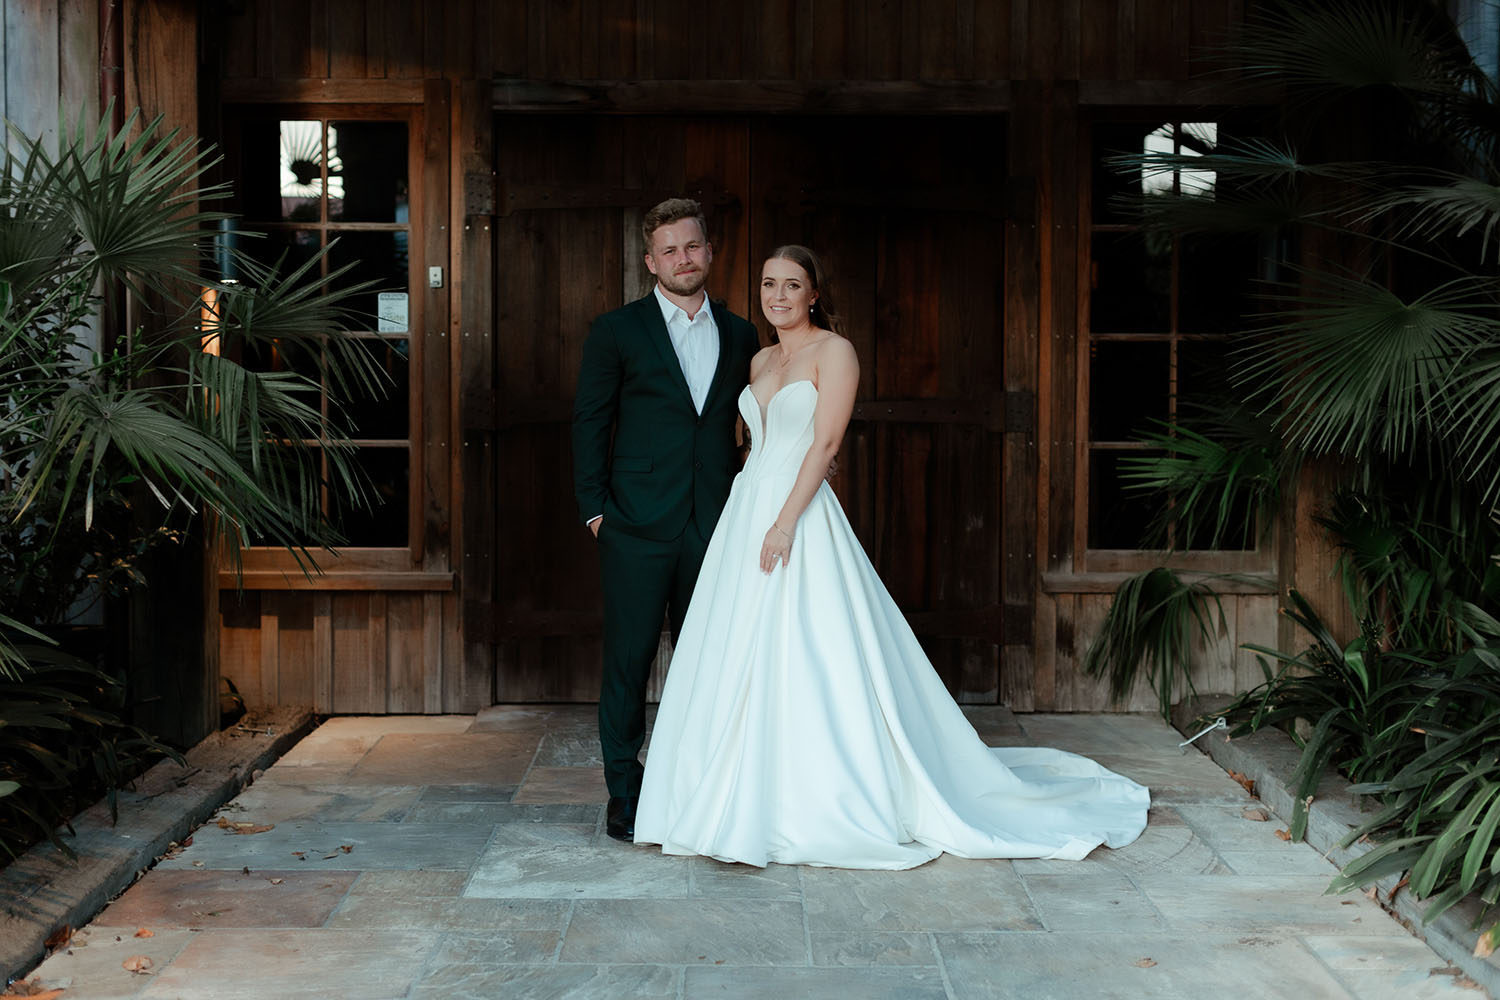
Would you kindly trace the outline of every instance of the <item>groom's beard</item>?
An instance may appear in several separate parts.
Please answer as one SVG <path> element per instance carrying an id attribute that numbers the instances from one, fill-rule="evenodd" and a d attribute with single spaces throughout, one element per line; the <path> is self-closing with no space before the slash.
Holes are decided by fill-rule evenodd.
<path id="1" fill-rule="evenodd" d="M 686 296 L 694 295 L 704 287 L 708 278 L 708 272 L 706 268 L 699 268 L 687 273 L 679 275 L 658 274 L 657 279 L 664 289 L 677 295 Z"/>

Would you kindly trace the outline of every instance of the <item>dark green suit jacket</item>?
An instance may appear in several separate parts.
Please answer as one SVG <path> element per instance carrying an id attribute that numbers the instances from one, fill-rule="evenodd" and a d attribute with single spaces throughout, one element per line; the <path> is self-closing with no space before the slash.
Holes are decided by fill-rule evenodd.
<path id="1" fill-rule="evenodd" d="M 705 539 L 711 535 L 739 466 L 733 435 L 739 393 L 748 382 L 749 363 L 759 346 L 755 327 L 717 303 L 710 303 L 719 334 L 719 361 L 701 415 L 697 413 L 654 293 L 596 318 L 585 343 L 574 405 L 572 432 L 575 495 L 584 522 L 602 513 L 609 527 L 656 541 L 677 538 L 691 517 Z"/>

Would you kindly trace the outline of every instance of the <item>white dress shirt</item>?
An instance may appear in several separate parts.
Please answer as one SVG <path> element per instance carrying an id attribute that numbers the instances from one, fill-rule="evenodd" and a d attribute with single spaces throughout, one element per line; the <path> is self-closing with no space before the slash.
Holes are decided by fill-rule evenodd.
<path id="1" fill-rule="evenodd" d="M 706 294 L 696 315 L 690 319 L 685 310 L 668 299 L 658 285 L 653 289 L 698 414 L 702 413 L 719 359 L 719 335 Z"/>

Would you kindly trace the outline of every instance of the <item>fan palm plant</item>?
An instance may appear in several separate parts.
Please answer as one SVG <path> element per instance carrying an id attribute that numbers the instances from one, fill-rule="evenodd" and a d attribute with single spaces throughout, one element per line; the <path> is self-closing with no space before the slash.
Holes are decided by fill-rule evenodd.
<path id="1" fill-rule="evenodd" d="M 322 492 L 328 489 L 359 505 L 369 496 L 337 411 L 338 395 L 382 392 L 384 376 L 357 339 L 344 334 L 349 297 L 367 289 L 347 280 L 347 268 L 325 270 L 322 254 L 289 270 L 234 254 L 242 284 L 218 281 L 211 231 L 229 217 L 206 208 L 228 191 L 202 182 L 214 160 L 187 137 L 132 114 L 116 132 L 107 109 L 99 124 L 62 123 L 55 152 L 15 129 L 0 177 L 0 681 L 9 683 L 0 705 L 0 730 L 12 725 L 5 706 L 27 706 L 26 754 L 0 756 L 0 841 L 8 840 L 24 819 L 46 832 L 57 820 L 42 800 L 73 777 L 96 770 L 106 786 L 120 779 L 129 758 L 160 749 L 143 733 L 123 726 L 98 699 L 119 703 L 112 679 L 77 661 L 62 662 L 47 634 L 83 598 L 122 593 L 145 582 L 141 558 L 150 548 L 182 540 L 192 524 L 212 523 L 232 557 L 249 541 L 290 547 L 310 571 L 315 550 L 339 544 L 338 528 L 323 515 Z M 127 296 L 132 328 L 110 345 L 98 341 L 108 288 Z M 298 358 L 291 371 L 261 371 L 246 360 L 272 353 Z M 79 750 L 91 734 L 109 741 L 101 755 Z"/>
<path id="2" fill-rule="evenodd" d="M 1500 795 L 1494 760 L 1500 710 L 1494 679 L 1500 633 L 1500 523 L 1491 516 L 1500 504 L 1500 255 L 1500 89 L 1476 64 L 1441 6 L 1415 0 L 1280 0 L 1260 7 L 1223 54 L 1244 82 L 1246 101 L 1274 104 L 1281 112 L 1265 137 L 1224 142 L 1198 156 L 1151 153 L 1116 158 L 1129 172 L 1214 171 L 1215 191 L 1160 192 L 1131 203 L 1143 228 L 1202 233 L 1271 230 L 1290 235 L 1281 283 L 1264 286 L 1261 310 L 1237 345 L 1228 374 L 1228 405 L 1269 434 L 1243 434 L 1180 406 L 1181 420 L 1145 436 L 1153 450 L 1132 461 L 1136 484 L 1171 496 L 1173 517 L 1225 530 L 1225 511 L 1276 506 L 1291 473 L 1306 461 L 1324 462 L 1344 478 L 1316 517 L 1341 548 L 1346 591 L 1363 634 L 1339 644 L 1294 591 L 1289 613 L 1316 641 L 1300 655 L 1260 648 L 1268 680 L 1230 708 L 1244 732 L 1266 724 L 1291 726 L 1304 747 L 1292 833 L 1300 835 L 1323 766 L 1340 768 L 1383 807 L 1357 835 L 1387 833 L 1396 838 L 1344 871 L 1342 889 L 1410 868 L 1412 892 L 1435 899 L 1434 914 L 1473 889 L 1490 905 L 1500 899 L 1500 852 L 1495 851 Z"/>

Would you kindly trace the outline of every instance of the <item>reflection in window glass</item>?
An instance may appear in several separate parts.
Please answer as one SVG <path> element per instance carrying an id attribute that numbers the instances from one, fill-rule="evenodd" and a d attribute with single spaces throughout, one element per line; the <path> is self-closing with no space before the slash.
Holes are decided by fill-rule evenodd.
<path id="1" fill-rule="evenodd" d="M 322 218 L 321 203 L 324 190 L 325 151 L 322 123 L 318 121 L 299 121 L 280 122 L 280 181 L 281 209 L 279 218 L 285 221 L 318 221 Z M 336 163 L 337 151 L 329 149 L 330 159 Z"/>
<path id="2" fill-rule="evenodd" d="M 330 142 L 337 136 L 339 155 L 339 191 L 334 193 L 330 179 L 329 220 L 360 222 L 407 222 L 409 217 L 406 146 L 407 142 L 407 125 L 402 122 L 342 121 L 328 123 Z"/>

